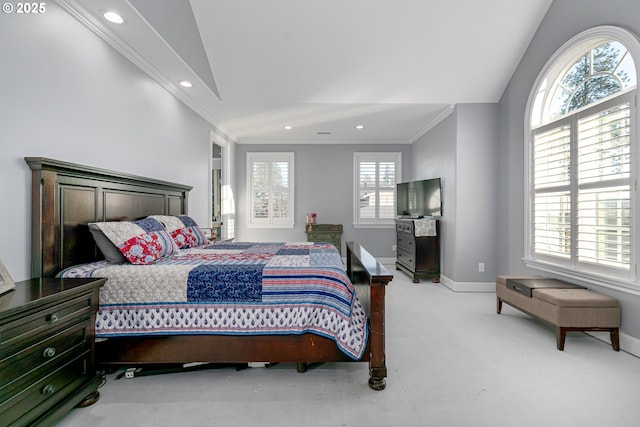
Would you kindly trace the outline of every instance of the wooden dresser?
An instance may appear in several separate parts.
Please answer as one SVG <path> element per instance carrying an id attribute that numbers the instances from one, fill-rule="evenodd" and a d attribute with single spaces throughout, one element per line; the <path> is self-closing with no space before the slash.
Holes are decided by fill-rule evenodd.
<path id="1" fill-rule="evenodd" d="M 28 280 L 16 283 L 16 289 L 0 296 L 0 426 L 51 425 L 78 404 L 86 406 L 97 401 L 99 395 L 97 391 L 102 379 L 96 372 L 94 357 L 95 339 L 95 314 L 98 307 L 99 289 L 107 279 L 65 279 L 43 278 Z"/>
<path id="2" fill-rule="evenodd" d="M 334 245 L 341 255 L 341 246 L 342 248 L 341 238 L 343 231 L 343 226 L 340 224 L 306 224 L 305 231 L 308 242 L 328 242 Z"/>
<path id="3" fill-rule="evenodd" d="M 405 272 L 411 276 L 414 283 L 418 283 L 420 278 L 431 278 L 433 282 L 439 282 L 440 276 L 440 240 L 439 222 L 436 222 L 436 226 L 437 236 L 430 236 L 416 237 L 414 220 L 409 219 L 396 219 L 397 253 L 396 269 Z"/>

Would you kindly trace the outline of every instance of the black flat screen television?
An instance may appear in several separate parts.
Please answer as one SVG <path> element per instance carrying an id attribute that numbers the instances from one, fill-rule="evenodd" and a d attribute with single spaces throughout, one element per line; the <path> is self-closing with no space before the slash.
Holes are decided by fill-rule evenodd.
<path id="1" fill-rule="evenodd" d="M 441 183 L 439 178 L 430 179 L 401 183 L 397 184 L 397 198 L 396 202 L 397 214 L 398 218 L 418 218 L 428 216 L 442 216 Z"/>

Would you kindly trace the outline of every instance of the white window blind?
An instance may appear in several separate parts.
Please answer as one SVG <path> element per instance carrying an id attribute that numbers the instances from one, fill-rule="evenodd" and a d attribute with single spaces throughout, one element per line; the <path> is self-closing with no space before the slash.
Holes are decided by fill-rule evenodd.
<path id="1" fill-rule="evenodd" d="M 248 227 L 292 227 L 294 223 L 293 200 L 293 179 L 294 153 L 247 153 L 247 181 L 249 189 L 247 203 L 249 208 Z"/>
<path id="2" fill-rule="evenodd" d="M 632 257 L 632 191 L 631 120 L 634 107 L 630 94 L 626 94 L 593 106 L 532 131 L 533 211 L 533 251 L 537 259 L 548 259 L 584 271 L 606 272 L 627 279 L 634 268 Z"/>
<path id="3" fill-rule="evenodd" d="M 533 153 L 534 187 L 533 244 L 535 253 L 567 258 L 571 256 L 571 235 L 570 160 L 570 125 L 562 123 L 557 126 L 545 131 L 534 134 Z"/>
<path id="4" fill-rule="evenodd" d="M 354 224 L 364 225 L 385 224 L 392 224 L 396 214 L 396 185 L 399 181 L 400 173 L 401 153 L 354 153 L 354 192 L 355 196 L 354 213 Z"/>
<path id="5" fill-rule="evenodd" d="M 621 268 L 626 270 L 630 270 L 631 234 L 631 168 L 630 119 L 631 103 L 627 102 L 579 119 L 577 127 L 578 194 L 577 213 L 578 224 L 577 253 L 578 261 Z"/>

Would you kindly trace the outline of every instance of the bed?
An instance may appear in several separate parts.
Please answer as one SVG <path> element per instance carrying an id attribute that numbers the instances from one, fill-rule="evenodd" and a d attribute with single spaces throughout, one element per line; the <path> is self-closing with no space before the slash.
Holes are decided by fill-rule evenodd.
<path id="1" fill-rule="evenodd" d="M 382 391 L 386 386 L 385 327 L 385 288 L 394 276 L 358 243 L 346 242 L 346 274 L 356 302 L 356 312 L 361 309 L 366 316 L 360 342 L 352 346 L 318 329 L 300 328 L 291 333 L 238 333 L 222 334 L 199 331 L 185 334 L 166 329 L 159 333 L 151 331 L 132 334 L 106 333 L 96 343 L 96 364 L 101 367 L 137 366 L 162 364 L 280 362 L 295 363 L 302 372 L 307 363 L 326 362 L 367 362 L 369 366 L 369 388 Z M 86 264 L 94 275 L 99 268 L 109 268 L 89 229 L 89 223 L 118 221 L 130 222 L 156 215 L 167 217 L 187 217 L 189 186 L 90 167 L 51 159 L 27 157 L 26 161 L 32 171 L 32 277 L 53 277 L 63 272 L 73 275 L 83 273 L 69 268 Z M 336 275 L 336 251 L 328 244 L 303 242 L 239 242 L 233 243 L 215 243 L 189 248 L 174 255 L 182 260 L 197 258 L 212 260 L 210 253 L 225 254 L 261 253 L 273 257 L 305 254 L 325 261 L 313 265 L 328 264 L 331 275 Z M 101 304 L 98 323 L 108 309 L 118 303 L 108 296 L 109 289 L 106 284 L 101 291 Z M 187 270 L 196 268 L 188 265 Z"/>

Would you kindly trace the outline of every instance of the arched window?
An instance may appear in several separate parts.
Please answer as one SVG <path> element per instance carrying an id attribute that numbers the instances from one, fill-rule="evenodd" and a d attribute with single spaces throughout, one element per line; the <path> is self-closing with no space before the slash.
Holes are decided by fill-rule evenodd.
<path id="1" fill-rule="evenodd" d="M 635 281 L 637 224 L 637 201 L 635 183 L 638 173 L 636 164 L 637 138 L 636 88 L 638 76 L 635 59 L 640 58 L 640 41 L 626 30 L 614 27 L 599 27 L 581 34 L 565 44 L 547 64 L 536 81 L 528 106 L 527 120 L 528 192 L 526 260 L 529 265 L 589 279 L 605 277 L 625 286 Z"/>

